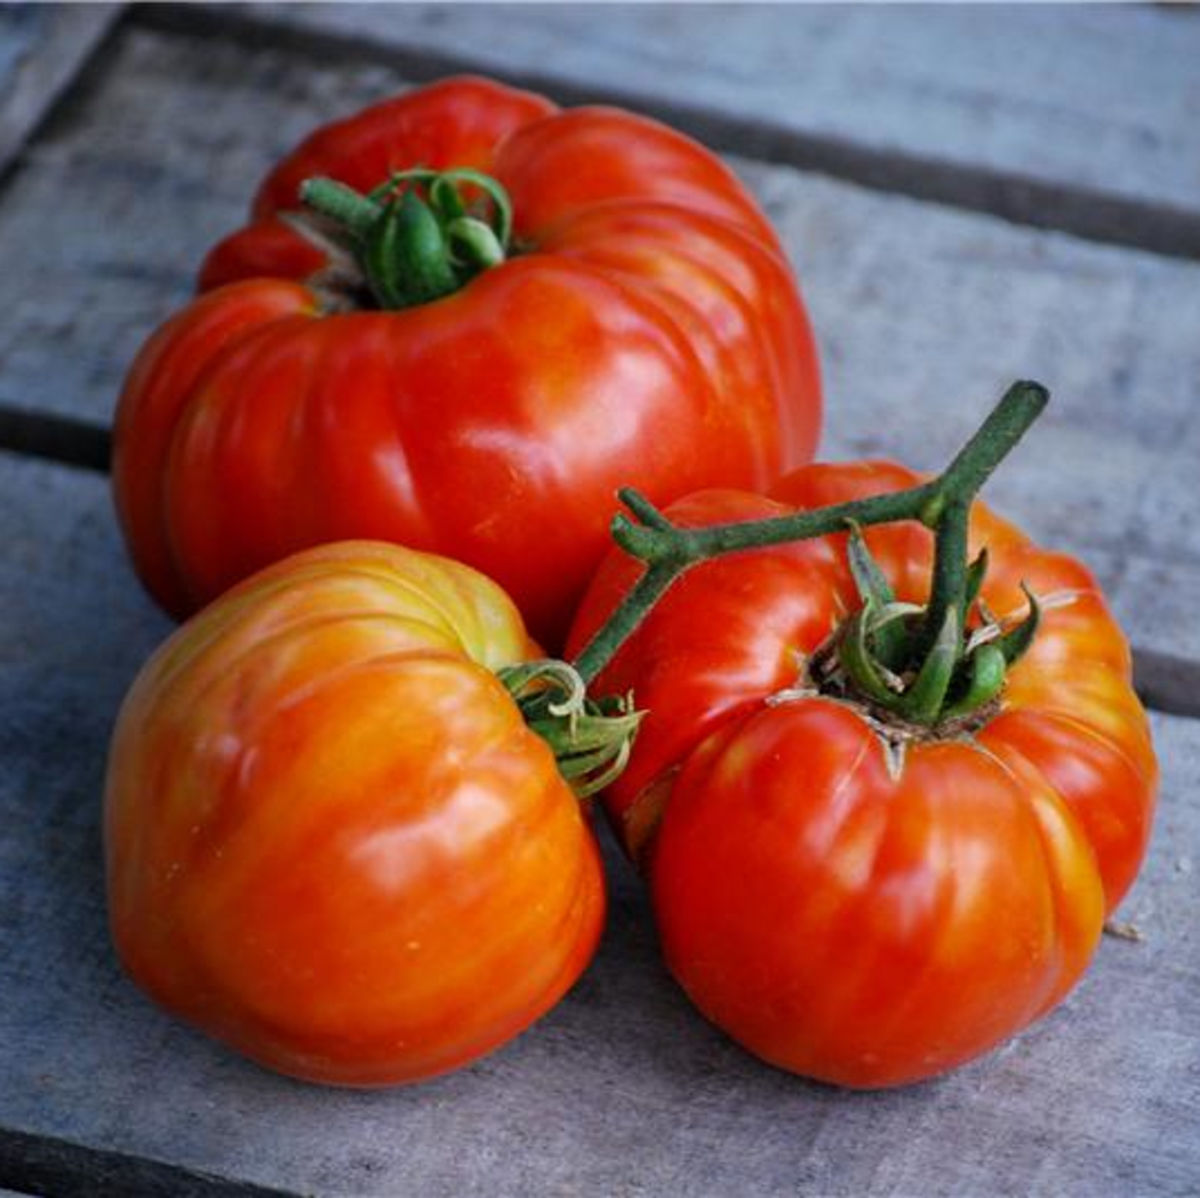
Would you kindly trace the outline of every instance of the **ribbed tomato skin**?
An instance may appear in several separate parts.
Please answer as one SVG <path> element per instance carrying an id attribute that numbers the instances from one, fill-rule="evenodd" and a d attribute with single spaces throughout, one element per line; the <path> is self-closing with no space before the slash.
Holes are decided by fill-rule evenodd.
<path id="1" fill-rule="evenodd" d="M 273 170 L 259 189 L 252 223 L 213 249 L 200 272 L 203 295 L 154 334 L 134 364 L 118 406 L 114 450 L 115 500 L 133 560 L 149 591 L 177 617 L 188 614 L 255 569 L 306 546 L 347 537 L 379 538 L 456 557 L 494 577 L 514 597 L 535 635 L 551 648 L 560 644 L 576 601 L 604 548 L 617 487 L 635 484 L 660 503 L 711 484 L 760 488 L 813 455 L 822 407 L 815 346 L 799 292 L 767 220 L 727 167 L 700 146 L 657 122 L 606 107 L 561 111 L 540 97 L 479 79 L 462 77 L 409 93 L 319 130 Z M 449 297 L 403 311 L 328 311 L 323 288 L 339 265 L 330 243 L 297 231 L 297 188 L 306 177 L 326 174 L 366 190 L 398 168 L 468 166 L 494 174 L 513 196 L 517 252 Z"/>
<path id="2" fill-rule="evenodd" d="M 591 960 L 605 916 L 602 869 L 594 836 L 546 744 L 529 730 L 494 670 L 538 654 L 509 599 L 488 579 L 452 561 L 381 544 L 354 542 L 307 550 L 247 580 L 179 629 L 145 666 L 122 707 L 109 759 L 105 813 L 109 915 L 115 946 L 133 979 L 165 1008 L 269 1068 L 307 1080 L 350 1087 L 413 1082 L 461 1066 L 496 1048 L 531 1024 L 563 995 Z"/>
<path id="3" fill-rule="evenodd" d="M 596 683 L 596 694 L 630 692 L 647 711 L 629 768 L 604 798 L 622 840 L 646 870 L 667 964 L 701 1011 L 753 1052 L 776 1065 L 821 1080 L 856 1087 L 889 1086 L 928 1078 L 980 1055 L 1054 1007 L 1079 980 L 1098 943 L 1103 922 L 1131 886 L 1146 849 L 1155 804 L 1157 767 L 1146 718 L 1132 688 L 1129 649 L 1091 574 L 1072 557 L 1044 550 L 978 503 L 972 515 L 971 552 L 987 544 L 991 564 L 982 599 L 1000 617 L 1024 611 L 1023 580 L 1046 608 L 1034 647 L 1012 669 L 997 711 L 973 731 L 909 742 L 903 755 L 888 752 L 861 708 L 816 694 L 806 686 L 804 663 L 858 601 L 844 556 L 844 535 L 740 554 L 694 567 L 672 589 Z M 779 481 L 768 498 L 732 492 L 694 494 L 667 511 L 679 523 L 700 525 L 774 515 L 916 485 L 919 476 L 889 462 L 804 467 Z M 866 530 L 869 545 L 900 600 L 926 599 L 933 537 L 912 522 Z M 616 553 L 601 566 L 576 620 L 569 647 L 580 648 L 632 583 L 638 567 Z"/>

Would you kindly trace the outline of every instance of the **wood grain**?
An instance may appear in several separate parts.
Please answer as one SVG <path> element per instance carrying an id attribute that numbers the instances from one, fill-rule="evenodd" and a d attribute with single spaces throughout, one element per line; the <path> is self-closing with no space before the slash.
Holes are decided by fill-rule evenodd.
<path id="1" fill-rule="evenodd" d="M 34 131 L 112 29 L 124 6 L 119 4 L 67 5 L 8 4 L 0 8 L 0 177 L 6 171 Z"/>
<path id="2" fill-rule="evenodd" d="M 286 45 L 319 61 L 384 62 L 419 80 L 457 71 L 483 71 L 534 85 L 570 102 L 617 102 L 651 111 L 722 149 L 824 172 L 873 187 L 986 211 L 1038 226 L 1194 257 L 1200 256 L 1200 103 L 1194 63 L 1200 58 L 1200 23 L 1186 6 L 866 6 L 747 4 L 396 5 L 304 4 L 154 6 L 136 10 L 139 21 L 217 38 Z"/>
<path id="3" fill-rule="evenodd" d="M 701 1020 L 663 972 L 641 886 L 609 848 L 613 906 L 600 958 L 564 1003 L 514 1044 L 469 1069 L 418 1088 L 377 1093 L 332 1092 L 285 1081 L 247 1064 L 157 1012 L 121 974 L 108 945 L 103 908 L 99 814 L 106 741 L 123 688 L 167 626 L 138 591 L 120 558 L 102 477 L 0 454 L 0 601 L 6 617 L 0 629 L 0 910 L 0 1159 L 19 1162 L 61 1141 L 83 1154 L 57 1156 L 60 1193 L 81 1192 L 92 1165 L 188 1169 L 174 1189 L 140 1191 L 127 1174 L 125 1192 L 205 1193 L 184 1184 L 192 1173 L 302 1193 L 429 1196 L 814 1194 L 877 1196 L 899 1194 L 1185 1195 L 1200 1186 L 1200 940 L 1194 916 L 1200 897 L 1200 722 L 1155 716 L 1154 729 L 1164 766 L 1160 816 L 1146 871 L 1121 911 L 1146 937 L 1142 943 L 1105 939 L 1084 983 L 1058 1012 L 991 1056 L 941 1081 L 891 1093 L 856 1095 L 806 1083 L 755 1062 Z"/>

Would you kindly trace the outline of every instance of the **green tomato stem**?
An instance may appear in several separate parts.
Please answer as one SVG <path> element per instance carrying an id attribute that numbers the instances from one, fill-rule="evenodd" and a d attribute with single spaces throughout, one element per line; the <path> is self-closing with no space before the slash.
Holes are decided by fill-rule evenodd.
<path id="1" fill-rule="evenodd" d="M 298 196 L 303 204 L 328 217 L 344 228 L 356 238 L 365 238 L 383 214 L 383 206 L 374 200 L 335 180 L 327 178 L 313 178 L 302 182 Z"/>
<path id="2" fill-rule="evenodd" d="M 942 629 L 952 613 L 957 619 L 956 629 L 960 630 L 965 626 L 969 571 L 967 555 L 969 514 L 971 499 L 956 495 L 946 500 L 934 529 L 936 540 L 931 592 L 922 627 L 917 637 L 919 649 L 931 652 L 933 647 L 943 636 Z M 956 633 L 955 644 L 961 644 L 961 638 Z"/>
<path id="3" fill-rule="evenodd" d="M 1034 381 L 1015 382 L 946 469 L 933 481 L 905 490 L 771 519 L 690 529 L 676 527 L 644 497 L 628 489 L 618 494 L 635 521 L 620 513 L 612 522 L 612 535 L 620 546 L 648 567 L 606 623 L 580 653 L 573 664 L 585 683 L 594 681 L 677 578 L 695 564 L 728 553 L 824 536 L 851 528 L 914 519 L 934 527 L 939 539 L 935 557 L 933 597 L 924 625 L 935 629 L 927 647 L 931 650 L 946 622 L 946 612 L 954 609 L 961 632 L 970 576 L 966 561 L 966 516 L 978 490 L 1041 414 L 1050 398 L 1047 389 Z"/>

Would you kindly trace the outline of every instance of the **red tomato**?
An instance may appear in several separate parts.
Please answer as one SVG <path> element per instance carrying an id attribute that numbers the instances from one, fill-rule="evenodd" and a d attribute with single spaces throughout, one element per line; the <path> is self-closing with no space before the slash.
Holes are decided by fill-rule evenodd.
<path id="1" fill-rule="evenodd" d="M 494 670 L 534 654 L 514 607 L 493 583 L 453 561 L 361 541 L 304 552 L 248 580 L 177 631 L 144 668 L 122 708 L 109 761 L 105 820 L 110 919 L 116 946 L 132 977 L 163 1006 L 274 1070 L 315 1081 L 363 1087 L 410 1081 L 452 1069 L 506 1042 L 554 1004 L 584 969 L 596 947 L 604 910 L 602 872 L 594 838 L 547 745 L 530 730 Z"/>
<path id="2" fill-rule="evenodd" d="M 146 586 L 171 613 L 186 615 L 242 577 L 299 548 L 345 537 L 371 537 L 449 554 L 484 571 L 506 587 L 543 643 L 560 643 L 577 598 L 604 549 L 617 486 L 633 483 L 660 502 L 708 485 L 763 486 L 812 455 L 818 431 L 820 400 L 814 344 L 796 286 L 767 220 L 728 169 L 703 148 L 657 122 L 605 107 L 561 111 L 544 99 L 480 79 L 462 78 L 414 91 L 317 131 L 271 173 L 258 191 L 253 223 L 214 248 L 201 273 L 203 295 L 152 336 L 131 370 L 117 412 L 114 455 L 115 498 L 131 554 Z M 365 190 L 416 164 L 484 170 L 505 186 L 515 207 L 514 253 L 441 300 L 393 311 L 372 310 L 353 263 L 322 220 L 299 211 L 298 187 L 307 177 L 324 174 Z"/>
<path id="3" fill-rule="evenodd" d="M 677 582 L 595 684 L 594 694 L 633 692 L 636 705 L 647 710 L 629 767 L 608 793 L 605 803 L 627 847 L 646 866 L 667 964 L 701 1011 L 753 1052 L 784 1068 L 844 1086 L 879 1087 L 930 1077 L 985 1052 L 1052 1008 L 1079 979 L 1097 944 L 1103 921 L 1133 882 L 1148 840 L 1158 775 L 1147 722 L 1130 684 L 1130 652 L 1091 575 L 1076 560 L 1041 548 L 978 504 L 972 519 L 972 553 L 986 543 L 992 564 L 981 597 L 1000 618 L 1024 612 L 1023 579 L 1045 607 L 1033 648 L 1012 667 L 998 705 L 972 724 L 921 735 L 883 728 L 859 703 L 818 693 L 807 670 L 814 653 L 859 603 L 840 536 L 739 554 L 699 565 Z M 862 463 L 804 468 L 778 483 L 771 499 L 732 492 L 698 493 L 667 510 L 677 524 L 702 525 L 782 514 L 915 485 L 918 476 L 893 464 Z M 900 600 L 926 601 L 933 536 L 914 522 L 868 529 L 867 541 Z M 570 639 L 579 648 L 633 583 L 639 565 L 616 552 L 601 566 Z"/>

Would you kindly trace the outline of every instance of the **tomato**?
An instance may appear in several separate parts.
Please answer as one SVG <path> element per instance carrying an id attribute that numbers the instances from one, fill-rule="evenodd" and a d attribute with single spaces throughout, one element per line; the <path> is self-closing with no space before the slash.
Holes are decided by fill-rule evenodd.
<path id="1" fill-rule="evenodd" d="M 660 502 L 711 484 L 759 488 L 812 455 L 821 416 L 814 342 L 794 280 L 766 218 L 727 168 L 699 145 L 654 121 L 606 107 L 562 111 L 540 97 L 477 78 L 458 78 L 408 93 L 317 131 L 272 171 L 258 191 L 251 224 L 213 249 L 200 275 L 204 293 L 152 336 L 131 369 L 116 416 L 113 475 L 117 508 L 132 557 L 146 586 L 168 611 L 183 617 L 253 571 L 300 548 L 345 537 L 369 537 L 448 554 L 488 573 L 513 596 L 536 637 L 552 648 L 560 643 L 576 601 L 604 549 L 615 489 L 631 481 Z M 346 233 L 300 207 L 298 188 L 315 175 L 366 190 L 415 165 L 485 171 L 508 191 L 514 219 L 509 256 L 432 301 L 381 311 Z M 477 208 L 487 198 L 460 175 L 463 205 Z"/>
<path id="2" fill-rule="evenodd" d="M 1130 652 L 1090 573 L 1073 558 L 1044 549 L 978 504 L 969 525 L 972 553 L 987 544 L 990 562 L 981 600 L 1003 622 L 1025 610 L 1024 581 L 1041 600 L 1041 625 L 1031 647 L 1010 669 L 1003 693 L 975 717 L 924 729 L 888 722 L 865 703 L 828 687 L 814 664 L 859 599 L 845 555 L 845 534 L 738 554 L 697 565 L 674 585 L 596 682 L 595 694 L 632 692 L 647 712 L 628 769 L 606 794 L 607 809 L 627 848 L 647 872 L 666 963 L 701 1011 L 760 1058 L 810 1077 L 853 1087 L 888 1086 L 937 1075 L 990 1049 L 1054 1007 L 1080 978 L 1098 942 L 1103 923 L 1134 880 L 1148 840 L 1158 777 L 1147 721 L 1131 686 Z M 782 479 L 767 497 L 729 491 L 702 492 L 666 509 L 674 523 L 695 526 L 762 518 L 912 487 L 918 476 L 890 463 L 809 466 Z M 865 539 L 898 600 L 922 604 L 928 597 L 933 537 L 912 521 L 869 529 Z M 579 612 L 570 644 L 582 646 L 637 578 L 639 564 L 615 552 L 602 566 Z"/>
<path id="3" fill-rule="evenodd" d="M 132 978 L 163 1006 L 266 1066 L 301 1079 L 369 1087 L 420 1079 L 454 1068 L 506 1042 L 553 1005 L 584 969 L 596 946 L 604 911 L 602 872 L 594 837 L 547 744 L 530 730 L 495 671 L 536 653 L 512 604 L 493 583 L 458 563 L 388 545 L 356 542 L 305 551 L 246 581 L 178 630 L 144 667 L 121 710 L 108 765 L 105 826 L 110 920 L 115 944 Z"/>

